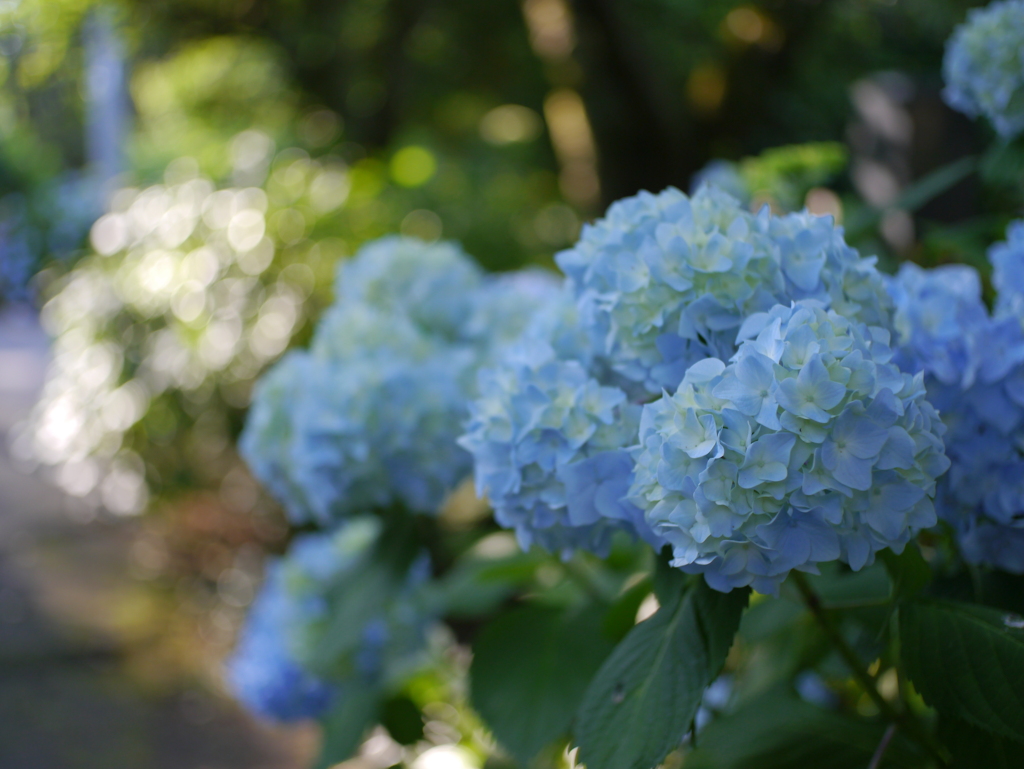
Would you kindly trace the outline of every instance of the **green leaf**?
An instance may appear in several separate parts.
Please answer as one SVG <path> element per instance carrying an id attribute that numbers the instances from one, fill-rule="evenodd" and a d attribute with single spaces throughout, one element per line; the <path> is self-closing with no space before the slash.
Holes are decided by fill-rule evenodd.
<path id="1" fill-rule="evenodd" d="M 636 623 L 637 612 L 644 599 L 652 592 L 652 579 L 645 578 L 621 594 L 609 608 L 605 616 L 603 627 L 606 636 L 618 643 L 633 627 Z"/>
<path id="2" fill-rule="evenodd" d="M 976 726 L 1013 739 L 1024 741 L 1024 619 L 1006 612 L 970 604 L 918 600 L 904 605 L 900 610 L 901 653 L 907 673 L 927 703 L 944 715 L 960 718 Z"/>
<path id="3" fill-rule="evenodd" d="M 979 168 L 979 159 L 973 155 L 959 159 L 934 171 L 910 185 L 891 203 L 884 208 L 867 207 L 848 219 L 846 224 L 847 240 L 853 241 L 877 225 L 885 212 L 889 210 L 903 210 L 913 212 L 968 177 Z"/>
<path id="4" fill-rule="evenodd" d="M 442 577 L 426 586 L 425 599 L 430 613 L 457 618 L 472 618 L 490 613 L 513 594 L 517 588 L 533 579 L 539 560 L 530 554 L 518 554 L 506 558 L 496 559 L 467 559 L 459 563 Z"/>
<path id="5" fill-rule="evenodd" d="M 404 589 L 408 576 L 408 570 L 421 551 L 421 544 L 417 538 L 413 518 L 398 511 L 391 511 L 385 518 L 385 526 L 372 551 L 363 554 L 358 564 L 335 579 L 326 596 L 329 605 L 325 621 L 319 624 L 309 641 L 310 647 L 306 661 L 313 671 L 329 676 L 349 673 L 352 666 L 351 654 L 361 642 L 367 623 L 380 615 L 382 608 L 387 606 L 396 591 Z"/>
<path id="6" fill-rule="evenodd" d="M 827 767 L 831 769 L 865 769 L 885 735 L 886 723 L 856 718 L 811 704 L 799 698 L 785 685 L 772 689 L 745 702 L 734 712 L 714 719 L 698 736 L 697 748 L 685 757 L 685 769 L 807 769 L 811 767 Z M 922 759 L 908 740 L 897 732 L 886 748 L 880 767 L 921 767 Z"/>
<path id="7" fill-rule="evenodd" d="M 380 709 L 380 721 L 395 741 L 403 745 L 412 745 L 423 738 L 424 734 L 423 716 L 418 706 L 406 695 L 397 695 L 387 700 Z"/>
<path id="8" fill-rule="evenodd" d="M 381 607 L 387 605 L 389 597 L 396 586 L 396 578 L 389 564 L 374 561 L 366 564 L 352 579 L 351 584 L 339 586 L 329 597 L 330 605 L 329 620 L 317 640 L 310 659 L 311 667 L 315 670 L 329 673 L 351 652 L 358 646 L 367 623 L 381 612 Z"/>
<path id="9" fill-rule="evenodd" d="M 339 696 L 337 705 L 322 719 L 323 735 L 323 743 L 319 760 L 316 765 L 316 769 L 325 769 L 351 757 L 359 746 L 368 727 L 376 720 L 380 694 L 376 687 L 364 686 L 348 686 L 343 689 Z"/>
<path id="10" fill-rule="evenodd" d="M 888 549 L 880 551 L 880 557 L 892 581 L 892 598 L 900 600 L 917 597 L 932 580 L 932 573 L 929 564 L 925 561 L 918 548 L 914 543 L 909 543 L 899 555 Z"/>
<path id="11" fill-rule="evenodd" d="M 750 592 L 746 588 L 725 594 L 711 590 L 701 578 L 687 591 L 669 598 L 653 617 L 635 626 L 607 660 L 587 690 L 579 712 L 575 733 L 580 759 L 590 769 L 651 769 L 679 744 L 692 723 L 705 690 L 722 669 Z"/>
<path id="12" fill-rule="evenodd" d="M 808 580 L 818 595 L 824 608 L 831 609 L 841 609 L 884 605 L 889 603 L 892 593 L 892 584 L 884 567 L 878 562 L 855 573 L 838 564 L 831 568 L 824 568 L 820 576 L 808 575 Z"/>
<path id="13" fill-rule="evenodd" d="M 806 616 L 806 607 L 799 603 L 786 597 L 774 598 L 765 595 L 752 604 L 744 614 L 739 629 L 741 636 L 752 643 L 762 642 L 778 634 L 785 634 L 788 643 L 795 631 L 794 625 Z"/>
<path id="14" fill-rule="evenodd" d="M 470 671 L 472 703 L 493 731 L 496 738 L 516 759 L 525 764 L 552 741 L 568 733 L 571 722 L 589 682 L 614 646 L 602 632 L 604 607 L 592 606 L 569 611 L 550 607 L 530 606 L 504 613 L 484 629 L 474 645 L 474 656 Z"/>
<path id="15" fill-rule="evenodd" d="M 685 592 L 690 583 L 702 579 L 698 577 L 696 579 L 669 565 L 673 557 L 670 549 L 667 545 L 656 559 L 653 577 L 653 590 L 660 604 L 664 605 L 673 601 Z"/>
<path id="16" fill-rule="evenodd" d="M 942 717 L 939 724 L 939 734 L 952 755 L 950 769 L 1020 769 L 1022 750 L 1020 745 L 1011 740 L 994 735 L 958 719 Z"/>
<path id="17" fill-rule="evenodd" d="M 994 142 L 986 152 L 981 165 L 981 174 L 986 182 L 993 185 L 1016 187 L 1024 175 L 1024 147 L 1018 142 L 1004 143 Z"/>

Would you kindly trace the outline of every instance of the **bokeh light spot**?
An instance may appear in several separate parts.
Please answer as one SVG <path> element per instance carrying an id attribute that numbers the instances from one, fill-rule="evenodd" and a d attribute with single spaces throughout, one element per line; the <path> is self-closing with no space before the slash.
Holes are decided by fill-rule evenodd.
<path id="1" fill-rule="evenodd" d="M 721 67 L 713 63 L 707 63 L 695 67 L 691 72 L 686 84 L 686 95 L 690 104 L 697 112 L 705 114 L 714 113 L 720 107 L 725 96 L 727 84 L 726 77 Z"/>
<path id="2" fill-rule="evenodd" d="M 402 186 L 409 187 L 417 187 L 423 185 L 433 177 L 437 168 L 437 163 L 433 154 L 424 147 L 412 145 L 399 150 L 392 158 L 390 165 L 391 175 L 395 182 Z"/>
<path id="3" fill-rule="evenodd" d="M 400 226 L 400 232 L 404 235 L 418 238 L 427 242 L 434 242 L 440 239 L 443 229 L 443 224 L 439 216 L 431 210 L 419 209 L 411 212 L 404 217 Z"/>
<path id="4" fill-rule="evenodd" d="M 492 144 L 499 145 L 529 141 L 538 137 L 542 128 L 542 123 L 539 115 L 534 111 L 524 106 L 513 104 L 507 104 L 495 108 L 486 113 L 481 120 L 479 127 L 481 137 L 486 141 Z"/>

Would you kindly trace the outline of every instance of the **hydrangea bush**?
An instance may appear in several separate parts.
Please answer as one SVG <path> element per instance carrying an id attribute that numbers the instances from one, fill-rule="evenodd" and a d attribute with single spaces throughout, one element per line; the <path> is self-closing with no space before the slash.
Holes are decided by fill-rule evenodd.
<path id="1" fill-rule="evenodd" d="M 353 753 L 366 727 L 380 720 L 396 757 L 415 767 L 437 725 L 435 669 L 424 668 L 425 628 L 472 647 L 467 696 L 482 721 L 464 724 L 461 740 L 480 764 L 565 767 L 570 747 L 590 769 L 655 769 L 671 755 L 686 767 L 842 766 L 1001 766 L 1024 749 L 1018 681 L 1024 665 L 1024 336 L 1024 223 L 1015 221 L 989 253 L 995 295 L 989 310 L 982 277 L 968 265 L 902 266 L 892 278 L 852 246 L 832 217 L 751 207 L 714 184 L 746 181 L 720 166 L 688 195 L 674 188 L 620 200 L 556 258 L 563 280 L 539 270 L 486 276 L 457 245 L 391 237 L 367 244 L 337 270 L 334 304 L 319 319 L 308 347 L 286 353 L 257 384 L 240 448 L 250 466 L 303 532 L 271 568 L 229 669 L 229 680 L 250 708 L 279 720 L 316 716 L 325 727 L 328 765 Z M 946 96 L 1012 134 L 1019 64 L 1020 2 L 1004 2 L 973 14 L 949 43 Z M 394 714 L 413 707 L 413 729 Z"/>
<path id="2" fill-rule="evenodd" d="M 661 532 L 643 522 L 635 500 L 625 499 L 633 471 L 628 449 L 638 442 L 640 401 L 659 391 L 673 393 L 687 369 L 711 357 L 727 359 L 735 353 L 743 325 L 781 301 L 812 300 L 885 330 L 891 326 L 890 301 L 872 259 L 864 259 L 844 242 L 842 232 L 830 219 L 802 213 L 776 217 L 765 207 L 755 216 L 718 188 L 704 185 L 691 197 L 672 188 L 656 196 L 644 193 L 613 205 L 604 219 L 584 230 L 578 246 L 557 256 L 566 273 L 564 307 L 541 316 L 525 333 L 528 338 L 504 364 L 481 373 L 481 399 L 472 405 L 473 417 L 461 444 L 474 455 L 478 493 L 488 495 L 500 523 L 514 528 L 524 547 L 534 542 L 566 556 L 578 547 L 605 553 L 611 531 L 623 529 L 659 547 Z"/>

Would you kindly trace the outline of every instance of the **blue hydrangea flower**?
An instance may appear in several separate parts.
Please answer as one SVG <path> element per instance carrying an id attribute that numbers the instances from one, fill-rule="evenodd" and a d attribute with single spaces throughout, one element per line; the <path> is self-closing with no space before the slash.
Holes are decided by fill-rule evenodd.
<path id="1" fill-rule="evenodd" d="M 1024 457 L 1021 450 L 1020 436 L 1024 426 L 1024 390 L 1018 382 L 1024 381 L 1024 370 L 1017 366 L 1012 376 L 991 383 L 977 382 L 967 389 L 954 385 L 946 385 L 934 379 L 929 380 L 929 396 L 940 410 L 949 429 L 946 439 L 951 469 L 940 485 L 937 503 L 938 514 L 953 527 L 965 559 L 973 563 L 982 563 L 1018 573 L 1024 572 L 1024 551 L 1018 551 L 1011 545 L 1021 542 L 1024 532 Z"/>
<path id="2" fill-rule="evenodd" d="M 673 546 L 674 565 L 690 573 L 703 573 L 710 586 L 723 591 L 745 585 L 774 594 L 791 569 L 814 571 L 818 563 L 840 559 L 856 570 L 873 561 L 875 553 L 886 546 L 899 551 L 919 529 L 934 525 L 935 478 L 947 469 L 941 437 L 945 429 L 924 395 L 923 377 L 904 374 L 891 362 L 888 331 L 844 317 L 813 302 L 800 302 L 750 317 L 740 330 L 741 346 L 728 364 L 711 357 L 691 366 L 674 396 L 666 394 L 643 408 L 630 499 L 644 509 L 649 525 Z"/>
<path id="3" fill-rule="evenodd" d="M 228 665 L 228 678 L 235 696 L 252 711 L 267 718 L 285 722 L 318 717 L 330 707 L 337 694 L 337 686 L 308 672 L 301 666 L 288 642 L 287 629 L 296 619 L 297 608 L 285 591 L 280 570 L 271 568 L 262 591 L 252 606 L 236 650 Z"/>
<path id="4" fill-rule="evenodd" d="M 379 308 L 364 302 L 351 301 L 334 304 L 326 311 L 318 324 L 310 346 L 311 353 L 320 360 L 343 363 L 361 360 L 371 361 L 375 364 L 385 364 L 390 360 L 401 358 L 416 362 L 425 361 L 438 351 L 451 346 L 449 342 L 424 332 L 404 314 Z"/>
<path id="5" fill-rule="evenodd" d="M 637 508 L 624 500 L 633 464 L 625 447 L 635 440 L 639 407 L 628 403 L 622 389 L 600 385 L 578 360 L 559 358 L 553 348 L 541 340 L 525 341 L 507 355 L 504 365 L 480 371 L 479 396 L 471 405 L 469 426 L 459 443 L 473 455 L 477 494 L 487 496 L 501 525 L 514 529 L 524 550 L 534 543 L 567 557 L 576 547 L 604 554 L 616 529 L 654 540 Z"/>
<path id="6" fill-rule="evenodd" d="M 956 29 L 947 44 L 943 67 L 946 84 L 943 97 L 950 106 L 972 117 L 985 116 L 1002 137 L 1011 138 L 1024 131 L 1024 0 L 1003 0 L 968 12 L 967 21 Z"/>
<path id="7" fill-rule="evenodd" d="M 482 271 L 458 245 L 450 242 L 429 244 L 416 238 L 391 236 L 378 239 L 363 246 L 352 259 L 342 261 L 338 268 L 336 283 L 337 305 L 344 306 L 353 302 L 363 302 L 389 314 L 403 314 L 428 333 L 455 339 L 460 337 L 474 309 L 474 297 L 483 280 Z"/>
<path id="8" fill-rule="evenodd" d="M 473 311 L 464 328 L 464 338 L 478 351 L 477 360 L 480 367 L 495 365 L 524 337 L 547 338 L 556 333 L 554 327 L 567 306 L 567 301 L 560 277 L 551 271 L 533 268 L 487 276 L 473 298 Z"/>
<path id="9" fill-rule="evenodd" d="M 735 198 L 744 206 L 748 206 L 751 200 L 752 195 L 749 185 L 741 173 L 737 163 L 721 159 L 713 159 L 691 177 L 690 186 L 691 195 L 697 193 L 702 186 L 709 185 L 717 187 Z"/>
<path id="10" fill-rule="evenodd" d="M 989 251 L 996 269 L 995 282 L 1000 289 L 997 317 L 991 319 L 981 299 L 979 281 L 975 272 L 969 267 L 945 267 L 928 270 L 906 265 L 889 285 L 896 302 L 897 358 L 912 371 L 924 372 L 929 400 L 935 405 L 948 429 L 945 439 L 951 469 L 939 482 L 936 498 L 937 513 L 953 528 L 965 560 L 1019 573 L 1024 572 L 1024 552 L 1019 546 L 1024 540 L 1024 410 L 1024 339 L 1019 318 L 1024 317 L 1013 297 L 1016 263 L 1011 245 L 1003 243 Z"/>
<path id="11" fill-rule="evenodd" d="M 361 518 L 353 520 L 332 534 L 305 535 L 296 539 L 287 558 L 270 564 L 262 590 L 252 605 L 235 652 L 228 664 L 228 678 L 238 698 L 254 712 L 276 720 L 287 721 L 316 717 L 324 712 L 338 695 L 338 685 L 310 672 L 301 662 L 308 650 L 310 626 L 323 621 L 327 609 L 323 594 L 335 580 L 353 568 L 379 535 L 380 525 L 373 519 Z"/>
<path id="12" fill-rule="evenodd" d="M 448 492 L 471 471 L 470 457 L 455 444 L 466 415 L 476 360 L 474 352 L 465 346 L 437 344 L 422 336 L 406 319 L 356 304 L 334 310 L 318 332 L 310 353 L 292 353 L 277 364 L 256 389 L 252 413 L 240 440 L 242 454 L 297 524 L 312 521 L 324 525 L 364 509 L 400 503 L 414 512 L 435 513 Z"/>
<path id="13" fill-rule="evenodd" d="M 558 282 L 542 271 L 525 271 L 485 279 L 462 252 L 448 244 L 430 246 L 409 238 L 386 238 L 365 247 L 338 271 L 338 302 L 327 311 L 317 327 L 309 352 L 290 354 L 280 361 L 256 388 L 250 417 L 240 441 L 242 454 L 296 523 L 316 522 L 323 525 L 365 509 L 401 504 L 413 512 L 436 513 L 445 497 L 471 470 L 471 457 L 455 443 L 468 413 L 468 400 L 476 393 L 476 369 L 499 358 L 501 350 L 561 303 Z"/>
<path id="14" fill-rule="evenodd" d="M 895 305 L 894 327 L 897 343 L 895 359 L 901 369 L 912 372 L 925 371 L 945 384 L 960 384 L 967 388 L 973 383 L 985 358 L 985 330 L 989 325 L 989 317 L 981 298 L 981 283 L 977 271 L 967 265 L 949 265 L 927 270 L 906 261 L 901 266 L 897 276 L 888 280 L 887 285 Z"/>
<path id="15" fill-rule="evenodd" d="M 976 519 L 971 521 L 960 533 L 959 541 L 961 552 L 966 560 L 971 563 L 990 565 L 1014 574 L 1024 574 L 1024 529 L 1020 526 L 1007 526 Z M 1018 472 L 1024 468 L 1017 467 Z"/>
<path id="16" fill-rule="evenodd" d="M 315 362 L 305 351 L 291 351 L 266 372 L 256 383 L 245 425 L 238 442 L 239 451 L 253 473 L 273 496 L 284 506 L 290 518 L 301 522 L 308 518 L 310 508 L 305 491 L 296 479 L 290 448 L 296 434 L 293 407 L 305 397 L 305 390 L 316 367 Z"/>
<path id="17" fill-rule="evenodd" d="M 988 257 L 993 267 L 992 282 L 998 293 L 995 311 L 997 316 L 1010 316 L 1024 320 L 1024 220 L 1017 220 L 1008 225 L 1006 241 L 995 244 L 989 249 Z"/>
<path id="18" fill-rule="evenodd" d="M 766 207 L 757 215 L 745 211 L 736 199 L 709 185 L 689 197 L 672 187 L 657 195 L 644 192 L 611 205 L 605 218 L 585 227 L 577 246 L 556 256 L 578 303 L 581 321 L 591 335 L 592 345 L 617 372 L 654 394 L 675 389 L 689 365 L 709 357 L 729 358 L 736 351 L 736 334 L 745 319 L 774 305 L 802 299 L 815 299 L 843 314 L 871 325 L 889 326 L 888 298 L 873 259 L 863 259 L 843 241 L 842 231 L 830 218 L 801 213 L 774 217 Z"/>
<path id="19" fill-rule="evenodd" d="M 227 666 L 228 680 L 239 699 L 254 712 L 276 720 L 287 721 L 320 716 L 352 687 L 377 685 L 394 670 L 400 670 L 422 647 L 426 620 L 411 603 L 410 594 L 425 578 L 423 561 L 415 563 L 407 578 L 354 635 L 355 647 L 338 650 L 342 656 L 330 663 L 328 673 L 315 670 L 310 661 L 314 649 L 329 630 L 334 596 L 341 592 L 360 589 L 360 573 L 382 532 L 378 519 L 357 516 L 333 532 L 301 536 L 293 542 L 286 557 L 271 564 L 263 588 L 251 608 L 236 649 Z"/>

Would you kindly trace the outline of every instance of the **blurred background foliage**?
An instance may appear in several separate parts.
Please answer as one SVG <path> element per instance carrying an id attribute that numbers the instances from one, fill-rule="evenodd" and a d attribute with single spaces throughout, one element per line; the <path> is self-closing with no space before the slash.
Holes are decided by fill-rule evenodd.
<path id="1" fill-rule="evenodd" d="M 984 251 L 1024 202 L 1024 151 L 1017 142 L 947 169 L 990 144 L 989 128 L 950 111 L 941 101 L 940 63 L 945 40 L 973 2 L 960 0 L 553 0 L 0 0 L 0 302 L 35 301 L 55 342 L 46 388 L 34 414 L 9 435 L 12 454 L 26 467 L 40 465 L 71 498 L 80 521 L 162 508 L 132 546 L 133 569 L 188 603 L 218 654 L 227 648 L 258 578 L 261 550 L 282 548 L 288 533 L 276 508 L 255 484 L 233 451 L 254 377 L 289 345 L 304 342 L 328 297 L 335 264 L 365 241 L 390 232 L 457 240 L 490 271 L 544 265 L 614 199 L 712 177 L 756 207 L 807 208 L 844 219 L 852 242 L 891 267 L 899 260 L 968 262 L 986 271 Z M 448 678 L 416 684 L 450 703 L 464 697 L 466 663 L 450 643 L 439 645 Z M 418 689 L 410 695 L 441 731 L 480 732 L 471 715 L 442 706 Z M 542 558 L 529 567 L 546 589 L 560 580 L 558 569 Z"/>
<path id="2" fill-rule="evenodd" d="M 883 142 L 904 146 L 896 181 L 901 185 L 978 146 L 977 129 L 940 105 L 941 44 L 970 3 L 959 0 L 778 0 L 763 2 L 660 0 L 534 0 L 485 4 L 420 0 L 236 0 L 229 2 L 98 0 L 18 0 L 3 8 L 1 189 L 25 194 L 65 171 L 83 172 L 91 157 L 85 139 L 95 104 L 123 97 L 133 127 L 125 130 L 122 169 L 135 184 L 157 181 L 167 163 L 179 156 L 194 157 L 205 175 L 224 181 L 232 172 L 230 140 L 243 129 L 258 129 L 278 146 L 334 155 L 353 170 L 360 190 L 343 213 L 345 234 L 358 241 L 395 229 L 410 210 L 427 209 L 439 217 L 444 236 L 460 239 L 488 268 L 505 269 L 544 259 L 574 238 L 577 223 L 637 190 L 681 186 L 712 157 L 739 159 L 779 145 L 828 140 L 847 141 L 860 154 L 900 154 L 896 148 L 869 147 L 873 120 Z M 111 27 L 126 75 L 124 94 L 105 97 L 88 82 L 103 53 L 96 51 L 99 26 Z M 851 94 L 854 85 L 880 72 L 882 97 Z M 869 131 L 853 125 L 866 109 Z M 961 201 L 956 215 L 970 213 L 970 201 Z"/>

